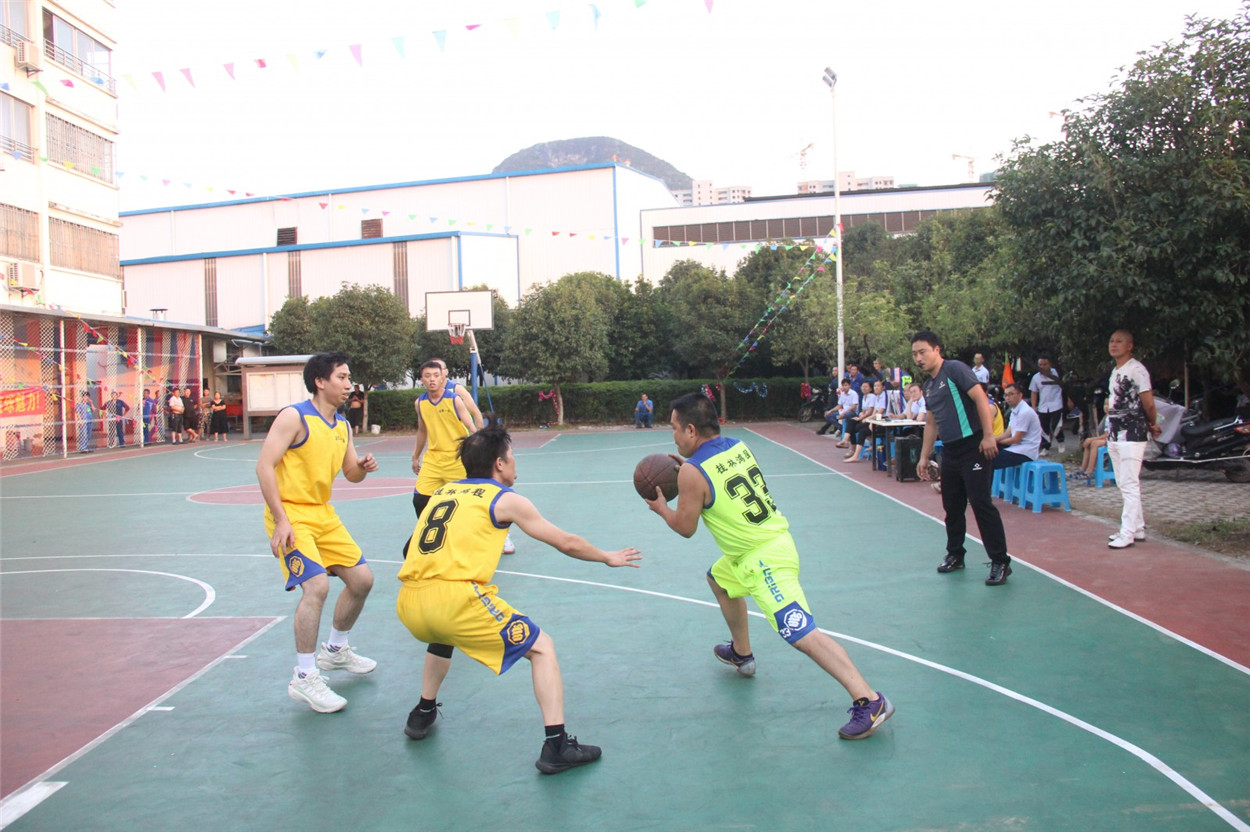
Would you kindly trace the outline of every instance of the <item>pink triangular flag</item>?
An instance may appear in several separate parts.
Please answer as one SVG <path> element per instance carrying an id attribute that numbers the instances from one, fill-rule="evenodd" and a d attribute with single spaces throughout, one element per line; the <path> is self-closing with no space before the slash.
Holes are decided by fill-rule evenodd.
<path id="1" fill-rule="evenodd" d="M 195 84 L 192 77 L 192 73 L 190 68 L 184 68 L 179 70 L 184 76 L 190 86 L 195 87 Z"/>
<path id="2" fill-rule="evenodd" d="M 321 209 L 326 209 L 328 205 L 328 203 L 324 202 L 320 202 L 318 203 Z"/>
<path id="3" fill-rule="evenodd" d="M 74 84 L 72 80 L 65 79 L 61 79 L 62 84 L 67 87 L 74 87 Z"/>
<path id="4" fill-rule="evenodd" d="M 232 80 L 235 80 L 234 69 L 234 62 L 223 64 L 224 69 Z"/>
<path id="5" fill-rule="evenodd" d="M 353 45 L 349 45 L 349 50 L 358 64 L 363 67 L 362 52 L 362 44 L 355 44 Z"/>
<path id="6" fill-rule="evenodd" d="M 465 27 L 467 31 L 472 31 L 481 26 L 481 24 L 470 24 Z"/>
<path id="7" fill-rule="evenodd" d="M 262 58 L 263 59 L 255 59 L 255 63 L 258 68 L 261 69 L 267 68 L 266 60 Z"/>
<path id="8" fill-rule="evenodd" d="M 714 0 L 705 0 L 705 5 L 709 14 L 712 12 L 713 4 Z"/>
<path id="9" fill-rule="evenodd" d="M 163 92 L 165 91 L 165 84 L 162 73 L 158 71 L 153 71 L 152 74 L 158 84 Z"/>

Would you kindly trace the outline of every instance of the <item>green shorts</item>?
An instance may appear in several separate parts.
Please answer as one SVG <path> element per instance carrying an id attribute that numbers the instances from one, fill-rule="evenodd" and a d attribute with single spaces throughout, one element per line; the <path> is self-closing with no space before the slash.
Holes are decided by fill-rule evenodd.
<path id="1" fill-rule="evenodd" d="M 771 544 L 735 560 L 722 555 L 708 571 L 708 575 L 733 598 L 751 596 L 769 620 L 775 630 L 791 644 L 817 628 L 799 582 L 799 557 L 792 537 L 787 533 Z"/>

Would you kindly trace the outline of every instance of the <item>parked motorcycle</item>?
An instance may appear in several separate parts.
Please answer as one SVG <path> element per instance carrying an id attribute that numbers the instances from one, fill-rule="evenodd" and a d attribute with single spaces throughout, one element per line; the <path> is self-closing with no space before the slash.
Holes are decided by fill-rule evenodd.
<path id="1" fill-rule="evenodd" d="M 1163 431 L 1158 438 L 1149 443 L 1143 465 L 1150 470 L 1190 470 L 1207 468 L 1222 470 L 1231 482 L 1250 482 L 1250 405 L 1241 406 L 1235 415 L 1199 423 L 1197 411 L 1157 399 L 1156 405 Z"/>
<path id="2" fill-rule="evenodd" d="M 817 418 L 824 419 L 824 414 L 827 409 L 828 394 L 826 388 L 821 387 L 814 390 L 811 396 L 799 405 L 797 416 L 799 422 L 805 423 Z"/>

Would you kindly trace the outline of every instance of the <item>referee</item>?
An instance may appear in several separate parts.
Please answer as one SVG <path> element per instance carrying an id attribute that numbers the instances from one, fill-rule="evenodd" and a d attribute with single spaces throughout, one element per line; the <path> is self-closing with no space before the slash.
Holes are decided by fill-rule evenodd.
<path id="1" fill-rule="evenodd" d="M 971 503 L 983 544 L 991 561 L 986 585 L 997 586 L 1005 583 L 1011 571 L 1002 519 L 991 498 L 992 462 L 998 451 L 993 425 L 993 408 L 971 368 L 961 361 L 943 359 L 941 339 L 932 331 L 920 331 L 912 337 L 912 356 L 918 367 L 930 376 L 923 388 L 927 411 L 923 442 L 917 465 L 921 479 L 930 479 L 929 458 L 937 439 L 943 442 L 940 469 L 940 483 L 947 535 L 947 553 L 937 572 L 946 573 L 965 568 L 966 507 Z"/>

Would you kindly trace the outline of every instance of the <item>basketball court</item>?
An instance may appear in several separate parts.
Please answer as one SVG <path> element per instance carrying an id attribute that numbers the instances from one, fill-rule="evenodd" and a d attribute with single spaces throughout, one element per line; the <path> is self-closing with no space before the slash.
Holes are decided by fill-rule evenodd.
<path id="1" fill-rule="evenodd" d="M 260 442 L 163 448 L 6 469 L 0 483 L 3 698 L 2 819 L 8 829 L 453 829 L 489 823 L 511 828 L 684 829 L 1250 829 L 1250 639 L 1245 638 L 1250 572 L 1194 555 L 1171 576 L 1164 544 L 1147 542 L 1108 565 L 1104 524 L 1062 513 L 1003 508 L 1015 570 L 1006 587 L 984 587 L 983 551 L 973 543 L 965 572 L 937 575 L 944 538 L 927 485 L 895 483 L 879 473 L 833 471 L 833 445 L 796 426 L 773 423 L 729 429 L 752 446 L 803 553 L 803 584 L 819 625 L 844 643 L 870 683 L 890 696 L 898 711 L 872 738 L 856 743 L 836 738 L 849 703 L 842 689 L 755 617 L 751 625 L 759 672 L 746 680 L 715 660 L 710 649 L 728 635 L 703 577 L 717 550 L 703 528 L 689 541 L 671 533 L 633 492 L 632 465 L 645 454 L 672 450 L 664 429 L 517 433 L 518 488 L 550 519 L 608 549 L 634 545 L 645 553 L 641 570 L 576 562 L 514 531 L 519 550 L 500 564 L 499 593 L 553 635 L 561 661 L 569 732 L 605 750 L 599 763 L 548 778 L 534 770 L 543 728 L 524 661 L 499 678 L 459 654 L 441 692 L 442 718 L 423 742 L 402 735 L 406 714 L 416 702 L 423 651 L 394 616 L 400 547 L 412 529 L 410 437 L 359 439 L 382 467 L 360 485 L 337 481 L 335 504 L 374 568 L 377 583 L 351 640 L 380 666 L 365 678 L 331 673 L 329 683 L 350 702 L 340 714 L 318 715 L 285 694 L 294 659 L 291 618 L 296 602 L 268 548 L 254 472 Z M 1187 594 L 1185 577 L 1196 568 L 1201 590 Z"/>

